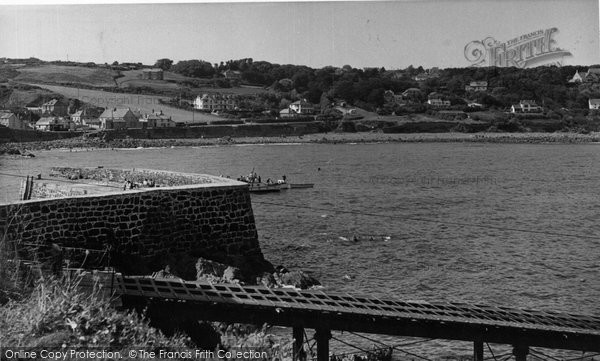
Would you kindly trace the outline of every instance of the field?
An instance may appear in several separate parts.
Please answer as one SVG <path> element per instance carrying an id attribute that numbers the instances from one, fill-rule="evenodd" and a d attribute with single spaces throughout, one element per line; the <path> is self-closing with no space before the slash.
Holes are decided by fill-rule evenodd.
<path id="1" fill-rule="evenodd" d="M 240 95 L 251 95 L 268 91 L 261 87 L 241 86 L 242 87 L 222 88 L 215 87 L 210 83 L 213 79 L 205 78 L 192 78 L 168 71 L 164 71 L 164 80 L 152 80 L 142 79 L 142 70 L 122 71 L 123 76 L 115 80 L 120 88 L 135 87 L 147 87 L 166 92 L 176 92 L 182 89 L 186 89 L 186 91 L 199 94 L 208 93 L 220 93 Z M 192 81 L 197 83 L 202 86 L 196 87 L 192 87 L 180 84 L 185 81 Z"/>
<path id="2" fill-rule="evenodd" d="M 72 66 L 48 65 L 34 67 L 24 67 L 18 69 L 19 75 L 14 78 L 15 81 L 24 82 L 36 82 L 69 83 L 76 83 L 95 86 L 115 86 L 114 77 L 118 73 L 109 69 Z"/>
<path id="3" fill-rule="evenodd" d="M 165 96 L 176 97 L 183 89 L 187 94 L 220 93 L 239 95 L 251 95 L 268 91 L 261 87 L 243 86 L 239 87 L 225 88 L 214 87 L 212 78 L 191 78 L 168 71 L 164 72 L 164 80 L 154 80 L 142 79 L 142 70 L 113 71 L 109 69 L 94 67 L 57 65 L 47 64 L 49 65 L 14 67 L 16 66 L 0 66 L 0 82 L 9 79 L 22 83 L 42 83 L 68 86 L 72 87 L 78 84 L 87 87 L 118 87 L 123 89 L 144 87 L 151 88 Z M 199 87 L 191 87 L 182 83 L 186 81 L 193 81 Z"/>
<path id="4" fill-rule="evenodd" d="M 115 93 L 103 91 L 86 89 L 80 89 L 71 87 L 39 84 L 29 84 L 43 88 L 62 95 L 68 98 L 75 98 L 86 103 L 105 108 L 114 107 L 128 108 L 146 113 L 162 110 L 165 115 L 171 116 L 174 121 L 178 122 L 193 123 L 215 121 L 223 120 L 223 118 L 209 114 L 198 112 L 193 112 L 166 106 L 160 103 L 158 99 L 169 100 L 167 96 L 144 95 L 121 93 Z"/>
<path id="5" fill-rule="evenodd" d="M 164 80 L 152 80 L 142 79 L 143 70 L 130 70 L 121 72 L 123 76 L 115 80 L 120 88 L 137 87 L 149 87 L 161 91 L 178 91 L 182 87 L 176 82 L 181 82 L 190 78 L 171 72 L 164 72 Z"/>
<path id="6" fill-rule="evenodd" d="M 6 106 L 18 106 L 23 107 L 30 103 L 35 102 L 40 103 L 44 101 L 50 100 L 53 94 L 52 92 L 47 90 L 41 89 L 24 90 L 18 89 L 14 89 L 9 97 L 6 101 Z"/>

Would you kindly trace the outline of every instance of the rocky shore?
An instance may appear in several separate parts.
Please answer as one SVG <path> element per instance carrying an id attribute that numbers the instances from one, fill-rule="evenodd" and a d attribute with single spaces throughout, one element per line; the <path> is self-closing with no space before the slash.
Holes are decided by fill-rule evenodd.
<path id="1" fill-rule="evenodd" d="M 8 143 L 0 144 L 0 154 L 7 154 L 31 156 L 33 151 L 57 149 L 68 149 L 72 150 L 93 149 L 166 147 L 209 146 L 255 144 L 306 143 L 329 144 L 378 143 L 409 143 L 432 142 L 458 142 L 491 143 L 593 143 L 600 142 L 600 131 L 587 134 L 562 132 L 548 133 L 492 133 L 488 132 L 476 133 L 411 133 L 393 134 L 377 132 L 365 132 L 363 133 L 319 133 L 301 136 L 261 137 L 236 137 L 185 139 L 135 139 L 131 138 L 107 140 L 100 138 L 79 137 L 49 141 L 41 141 L 21 143 Z"/>

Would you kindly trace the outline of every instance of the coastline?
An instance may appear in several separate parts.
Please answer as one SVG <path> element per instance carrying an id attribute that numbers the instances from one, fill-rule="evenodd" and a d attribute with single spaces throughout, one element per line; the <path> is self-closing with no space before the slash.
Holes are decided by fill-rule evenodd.
<path id="1" fill-rule="evenodd" d="M 236 137 L 181 139 L 137 139 L 129 138 L 106 141 L 101 139 L 80 137 L 47 141 L 25 142 L 12 142 L 0 144 L 0 154 L 19 154 L 14 151 L 26 152 L 56 149 L 74 150 L 97 149 L 125 149 L 177 147 L 220 146 L 229 145 L 263 145 L 280 144 L 284 145 L 307 144 L 357 144 L 380 143 L 433 143 L 440 142 L 501 143 L 518 144 L 522 143 L 547 144 L 600 143 L 600 132 L 593 132 L 588 134 L 570 133 L 493 133 L 486 132 L 476 133 L 382 133 L 375 132 L 355 133 L 335 133 L 329 132 L 295 136 L 259 137 Z"/>

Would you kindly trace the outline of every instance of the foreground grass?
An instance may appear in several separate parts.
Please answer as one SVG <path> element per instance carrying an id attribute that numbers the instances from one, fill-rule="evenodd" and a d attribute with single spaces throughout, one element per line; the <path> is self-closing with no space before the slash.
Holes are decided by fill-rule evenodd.
<path id="1" fill-rule="evenodd" d="M 118 311 L 110 306 L 107 301 L 94 292 L 87 294 L 79 292 L 74 281 L 66 280 L 47 279 L 38 283 L 29 295 L 19 300 L 11 300 L 0 307 L 0 344 L 6 347 L 62 347 L 77 348 L 108 347 L 112 350 L 129 349 L 134 346 L 157 347 L 168 349 L 179 349 L 191 346 L 188 337 L 179 336 L 167 337 L 157 330 L 149 326 L 149 322 L 134 312 Z"/>
<path id="2" fill-rule="evenodd" d="M 131 350 L 143 350 L 156 353 L 155 359 L 189 359 L 188 355 L 202 350 L 186 335 L 178 333 L 168 338 L 159 330 L 151 326 L 148 319 L 132 311 L 115 309 L 97 290 L 90 293 L 82 293 L 77 286 L 77 280 L 52 278 L 40 280 L 30 292 L 23 292 L 0 306 L 0 344 L 3 348 L 37 350 L 58 350 L 103 351 L 117 352 L 124 358 L 128 358 Z M 259 360 L 288 359 L 291 354 L 291 340 L 277 337 L 269 333 L 267 326 L 260 329 L 251 326 L 220 324 L 215 323 L 211 326 L 221 335 L 220 347 L 212 351 L 215 357 L 207 356 L 201 358 L 208 360 L 225 360 L 237 357 L 223 357 L 225 350 L 240 352 L 251 351 L 265 356 L 255 358 Z M 134 359 L 146 359 L 139 354 Z M 99 357 L 94 359 L 111 359 Z"/>

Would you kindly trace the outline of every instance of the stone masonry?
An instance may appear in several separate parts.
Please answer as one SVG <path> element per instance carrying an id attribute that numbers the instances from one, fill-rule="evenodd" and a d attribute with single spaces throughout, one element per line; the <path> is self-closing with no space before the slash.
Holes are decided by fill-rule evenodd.
<path id="1" fill-rule="evenodd" d="M 262 264 L 264 260 L 258 241 L 248 186 L 244 183 L 212 176 L 156 171 L 140 170 L 141 175 L 129 170 L 126 176 L 146 178 L 152 175 L 162 184 L 167 179 L 177 179 L 187 185 L 176 185 L 126 190 L 112 190 L 111 193 L 29 200 L 0 205 L 0 230 L 7 240 L 15 244 L 21 258 L 42 261 L 52 258 L 57 249 L 78 249 L 87 255 L 79 257 L 73 266 L 81 266 L 76 262 L 83 262 L 82 257 L 90 265 L 94 254 L 97 262 L 113 266 L 127 273 L 144 273 L 158 270 L 165 265 L 165 260 L 180 255 L 197 256 L 238 265 L 246 263 Z M 121 170 L 68 169 L 62 168 L 57 173 L 64 174 L 87 174 L 85 178 L 98 180 L 103 177 L 97 174 L 124 174 Z"/>

